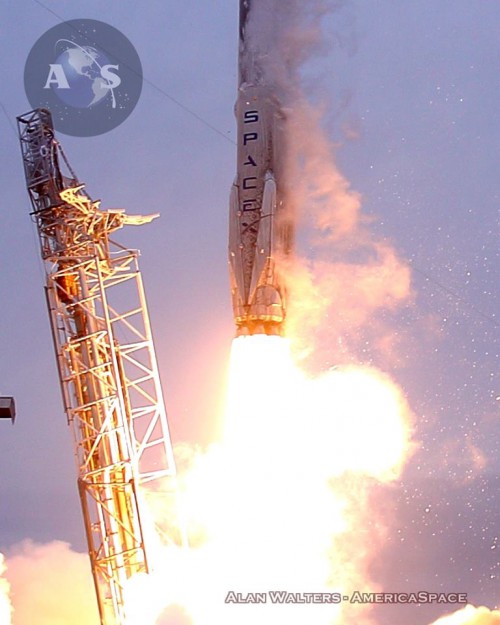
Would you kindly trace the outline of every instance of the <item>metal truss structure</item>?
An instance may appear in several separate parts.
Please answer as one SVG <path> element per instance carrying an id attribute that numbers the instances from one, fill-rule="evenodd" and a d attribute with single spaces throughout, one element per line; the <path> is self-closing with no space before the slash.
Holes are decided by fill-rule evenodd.
<path id="1" fill-rule="evenodd" d="M 163 530 L 165 541 L 179 545 L 183 542 L 175 501 L 175 466 L 141 275 L 138 267 L 137 252 L 124 248 L 110 239 L 110 234 L 124 225 L 148 222 L 154 217 L 127 216 L 120 210 L 102 211 L 79 184 L 55 138 L 50 111 L 38 109 L 17 118 L 28 190 L 38 231 L 46 274 L 46 293 L 65 411 L 74 436 L 79 488 L 91 562 L 102 625 L 124 625 L 126 621 L 126 584 L 135 574 L 150 571 L 154 538 L 148 534 L 152 531 L 150 508 L 162 505 L 167 518 Z M 70 175 L 61 173 L 60 158 L 65 160 Z"/>

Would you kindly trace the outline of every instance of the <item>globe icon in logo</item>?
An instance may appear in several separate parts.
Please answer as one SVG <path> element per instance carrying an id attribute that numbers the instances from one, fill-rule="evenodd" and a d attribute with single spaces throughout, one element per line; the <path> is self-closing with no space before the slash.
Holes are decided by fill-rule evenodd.
<path id="1" fill-rule="evenodd" d="M 141 61 L 132 43 L 116 28 L 99 20 L 76 19 L 57 24 L 41 35 L 29 52 L 24 69 L 24 84 L 27 97 L 33 108 L 48 108 L 51 112 L 56 131 L 74 136 L 87 137 L 100 135 L 114 129 L 128 118 L 137 104 L 142 90 L 143 78 Z"/>
<path id="2" fill-rule="evenodd" d="M 113 109 L 116 105 L 113 89 L 113 83 L 104 76 L 103 68 L 109 65 L 109 61 L 103 53 L 94 47 L 88 46 L 81 46 L 69 40 L 59 40 L 56 44 L 66 44 L 66 49 L 56 58 L 56 64 L 62 66 L 68 87 L 56 89 L 56 94 L 65 104 L 77 108 L 89 108 L 103 101 L 106 97 L 110 98 Z"/>

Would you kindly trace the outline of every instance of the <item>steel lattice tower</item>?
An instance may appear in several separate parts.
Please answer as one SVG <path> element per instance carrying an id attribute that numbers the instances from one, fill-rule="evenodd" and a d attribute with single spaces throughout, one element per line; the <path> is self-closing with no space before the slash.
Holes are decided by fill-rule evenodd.
<path id="1" fill-rule="evenodd" d="M 175 466 L 144 292 L 136 253 L 110 240 L 110 234 L 124 225 L 144 223 L 152 218 L 127 216 L 120 210 L 101 211 L 98 202 L 92 201 L 78 182 L 55 138 L 50 111 L 38 109 L 17 118 L 27 186 L 39 235 L 46 276 L 45 288 L 65 411 L 74 436 L 79 488 L 91 562 L 102 625 L 123 625 L 127 622 L 124 590 L 127 580 L 138 573 L 151 571 L 152 517 L 145 511 L 152 506 L 161 506 L 166 515 L 163 536 L 167 542 L 180 545 L 183 541 L 176 505 L 175 484 Z M 62 175 L 60 159 L 66 162 L 70 175 Z"/>

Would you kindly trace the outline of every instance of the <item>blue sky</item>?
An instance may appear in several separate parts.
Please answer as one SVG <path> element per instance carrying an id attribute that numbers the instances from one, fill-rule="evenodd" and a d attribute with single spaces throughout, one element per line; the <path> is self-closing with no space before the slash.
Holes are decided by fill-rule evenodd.
<path id="1" fill-rule="evenodd" d="M 378 237 L 388 238 L 413 269 L 414 302 L 400 312 L 395 328 L 408 338 L 391 374 L 403 386 L 418 420 L 416 435 L 422 445 L 390 499 L 395 513 L 387 520 L 392 535 L 373 570 L 385 586 L 404 578 L 413 584 L 469 592 L 474 603 L 495 605 L 500 567 L 497 551 L 500 488 L 498 386 L 498 257 L 500 45 L 498 34 L 500 6 L 496 0 L 419 0 L 351 0 L 325 21 L 325 33 L 331 47 L 307 68 L 312 93 L 328 103 L 324 124 L 335 148 L 339 168 L 362 197 L 364 211 Z M 93 197 L 103 199 L 103 207 L 123 207 L 132 213 L 162 213 L 155 225 L 121 231 L 119 241 L 139 250 L 173 438 L 203 444 L 211 440 L 217 420 L 220 390 L 233 333 L 226 261 L 228 196 L 235 168 L 235 127 L 233 108 L 236 92 L 237 2 L 180 0 L 136 2 L 48 1 L 22 0 L 0 6 L 2 75 L 0 173 L 2 196 L 0 215 L 0 392 L 16 395 L 17 424 L 0 423 L 0 551 L 28 537 L 37 541 L 66 540 L 83 552 L 85 545 L 75 482 L 70 435 L 63 416 L 43 292 L 43 273 L 14 129 L 15 116 L 30 109 L 23 88 L 23 66 L 33 42 L 61 19 L 91 18 L 105 21 L 122 31 L 137 48 L 146 78 L 138 105 L 126 122 L 108 134 L 89 138 L 59 137 L 72 165 Z M 401 609 L 400 617 L 409 625 L 423 624 L 430 613 Z M 478 449 L 483 460 L 471 471 L 470 448 Z M 389 625 L 394 617 L 380 609 L 378 625 Z"/>

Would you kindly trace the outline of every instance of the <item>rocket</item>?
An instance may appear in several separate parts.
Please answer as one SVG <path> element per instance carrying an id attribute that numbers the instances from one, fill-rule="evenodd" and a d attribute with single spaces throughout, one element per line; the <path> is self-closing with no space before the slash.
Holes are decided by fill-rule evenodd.
<path id="1" fill-rule="evenodd" d="M 283 262 L 291 252 L 293 241 L 290 200 L 287 196 L 285 176 L 286 150 L 286 114 L 279 97 L 279 89 L 269 77 L 265 66 L 268 56 L 264 47 L 256 42 L 259 38 L 249 36 L 249 25 L 253 0 L 240 0 L 239 55 L 239 85 L 235 112 L 237 120 L 237 172 L 230 196 L 229 239 L 229 264 L 233 311 L 237 336 L 258 334 L 283 335 L 287 304 L 285 284 L 282 269 Z"/>

